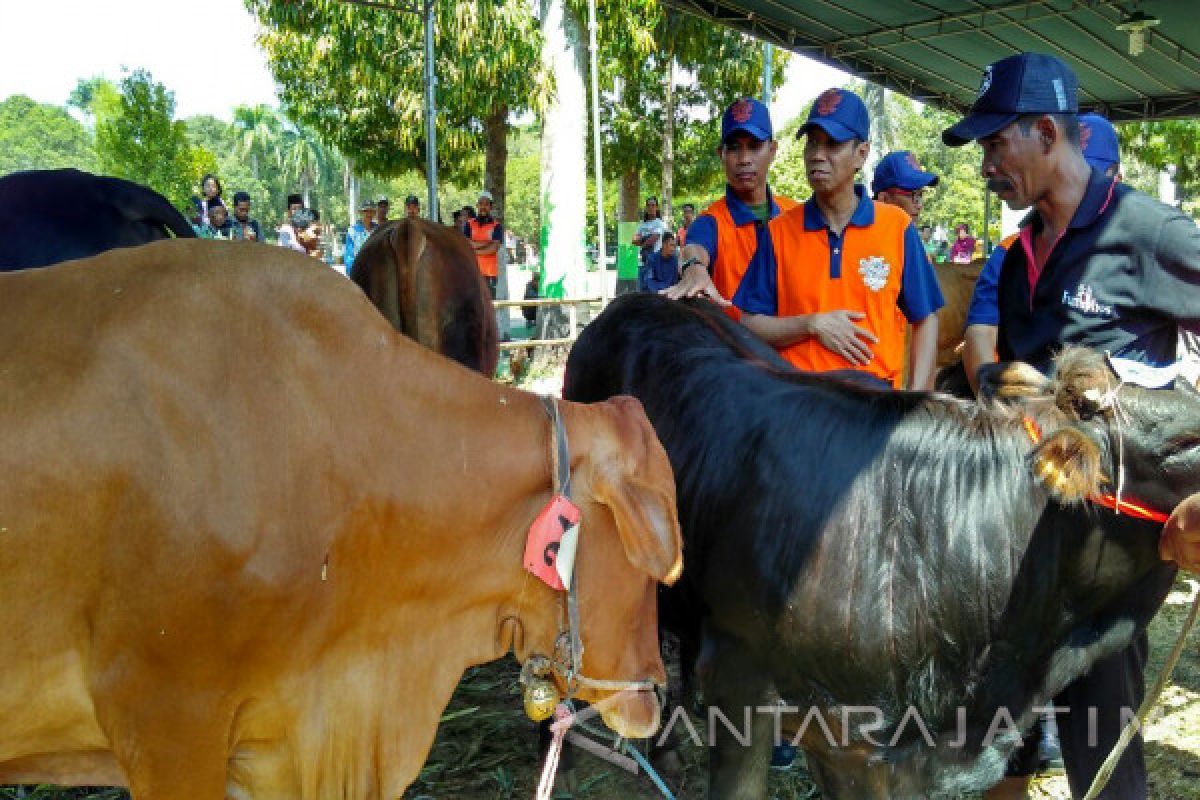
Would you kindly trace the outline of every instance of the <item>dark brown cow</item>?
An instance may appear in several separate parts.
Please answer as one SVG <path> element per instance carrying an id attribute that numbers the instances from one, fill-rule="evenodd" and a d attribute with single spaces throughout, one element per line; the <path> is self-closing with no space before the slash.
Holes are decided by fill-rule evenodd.
<path id="1" fill-rule="evenodd" d="M 125 784 L 137 799 L 399 797 L 421 768 L 441 713 L 464 669 L 514 651 L 518 658 L 550 653 L 558 635 L 562 596 L 523 572 L 526 528 L 551 497 L 551 425 L 538 397 L 492 384 L 397 335 L 358 290 L 302 255 L 253 244 L 175 240 L 48 268 L 0 275 L 0 459 L 6 479 L 0 486 L 0 628 L 6 633 L 0 668 L 0 783 Z M 583 522 L 577 564 L 584 674 L 599 680 L 664 680 L 656 639 L 655 583 L 680 573 L 681 549 L 670 466 L 637 401 L 621 398 L 591 406 L 561 403 Z M 645 736 L 659 724 L 654 696 L 631 691 L 605 705 L 604 720 L 623 735 Z M 605 700 L 612 691 L 581 691 L 583 700 Z"/>
<path id="2" fill-rule="evenodd" d="M 488 376 L 494 375 L 498 359 L 498 335 L 493 305 L 478 268 L 475 256 L 465 237 L 455 229 L 420 219 L 401 219 L 388 222 L 372 234 L 355 258 L 350 275 L 396 329 L 427 347 Z"/>

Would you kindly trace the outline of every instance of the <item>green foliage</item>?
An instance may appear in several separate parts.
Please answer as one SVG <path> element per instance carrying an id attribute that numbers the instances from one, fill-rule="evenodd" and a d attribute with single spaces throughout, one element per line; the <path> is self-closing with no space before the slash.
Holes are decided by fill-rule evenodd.
<path id="1" fill-rule="evenodd" d="M 1157 193 L 1157 172 L 1165 169 L 1171 172 L 1181 200 L 1186 204 L 1200 195 L 1200 119 L 1134 123 L 1117 126 L 1118 136 L 1121 145 L 1123 173 L 1135 173 L 1139 170 L 1130 168 L 1130 161 L 1136 161 L 1149 168 L 1141 171 L 1148 174 L 1147 186 L 1138 186 L 1153 196 Z"/>
<path id="2" fill-rule="evenodd" d="M 22 170 L 70 167 L 91 171 L 95 170 L 95 156 L 90 135 L 83 126 L 61 107 L 38 103 L 23 95 L 14 95 L 0 102 L 0 175 Z"/>
<path id="3" fill-rule="evenodd" d="M 803 140 L 796 139 L 796 133 L 802 123 L 807 116 L 807 111 L 787 123 L 782 129 L 776 130 L 777 154 L 770 172 L 770 187 L 773 192 L 800 201 L 806 199 L 811 193 L 806 177 L 803 159 Z"/>
<path id="4" fill-rule="evenodd" d="M 193 163 L 185 123 L 174 119 L 175 103 L 173 93 L 157 82 L 145 70 L 136 70 L 122 79 L 120 105 L 115 117 L 98 119 L 96 126 L 96 151 L 100 172 L 147 185 L 161 193 L 181 209 L 188 208 L 193 185 L 200 176 L 191 174 Z"/>
<path id="5" fill-rule="evenodd" d="M 721 164 L 715 153 L 721 113 L 735 98 L 760 94 L 764 63 L 763 47 L 759 42 L 733 30 L 661 5 L 658 0 L 600 0 L 597 11 L 601 23 L 598 37 L 606 177 L 616 177 L 635 169 L 654 187 L 660 184 L 666 112 L 664 76 L 673 62 L 676 78 L 686 78 L 675 87 L 674 129 L 675 155 L 674 193 L 716 194 L 723 183 Z M 781 86 L 790 54 L 776 50 L 772 70 L 774 85 Z"/>
<path id="6" fill-rule="evenodd" d="M 319 209 L 323 221 L 343 226 L 349 221 L 342 181 L 347 165 L 340 155 L 322 146 L 311 130 L 295 125 L 269 106 L 241 107 L 234 108 L 232 124 L 208 115 L 199 115 L 186 120 L 188 138 L 194 150 L 202 150 L 208 158 L 201 156 L 192 172 L 198 178 L 192 192 L 199 194 L 198 177 L 209 172 L 219 175 L 224 190 L 224 201 L 231 206 L 235 191 L 245 191 L 251 195 L 252 213 L 263 224 L 273 226 L 282 221 L 288 193 L 307 193 L 310 207 Z"/>
<path id="7" fill-rule="evenodd" d="M 88 126 L 93 129 L 98 122 L 112 119 L 120 113 L 121 103 L 120 88 L 102 76 L 79 79 L 76 86 L 69 95 L 67 102 L 68 108 L 75 108 L 85 116 Z"/>
<path id="8" fill-rule="evenodd" d="M 260 38 L 288 110 L 300 122 L 312 128 L 322 141 L 353 157 L 358 171 L 388 177 L 425 169 L 423 22 L 418 15 L 353 6 L 333 0 L 245 0 L 265 28 Z M 538 67 L 540 36 L 530 3 L 518 0 L 444 0 L 435 4 L 439 171 L 466 184 L 480 182 L 484 121 L 500 109 L 520 113 L 537 107 L 544 94 Z"/>

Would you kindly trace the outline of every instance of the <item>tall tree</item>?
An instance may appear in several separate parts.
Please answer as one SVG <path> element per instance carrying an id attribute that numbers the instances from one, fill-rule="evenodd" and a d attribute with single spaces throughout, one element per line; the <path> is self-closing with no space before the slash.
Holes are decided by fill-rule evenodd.
<path id="1" fill-rule="evenodd" d="M 587 108 L 584 75 L 586 49 L 583 28 L 576 10 L 567 6 L 564 0 L 540 0 L 543 40 L 541 59 L 547 73 L 555 77 L 555 90 L 543 114 L 541 170 L 541 232 L 540 249 L 543 295 L 549 297 L 580 296 L 585 268 L 583 254 L 586 192 L 580 190 L 586 183 L 586 127 L 579 125 L 579 119 L 586 118 Z M 561 308 L 553 308 L 539 316 L 539 335 L 544 338 L 566 335 L 566 316 Z"/>
<path id="2" fill-rule="evenodd" d="M 174 94 L 159 83 L 145 70 L 134 70 L 120 82 L 121 97 L 118 112 L 110 119 L 100 119 L 96 126 L 96 146 L 99 168 L 104 173 L 147 185 L 161 193 L 181 209 L 188 208 L 193 185 L 198 176 L 192 174 L 193 166 L 185 123 L 174 119 L 175 105 Z"/>
<path id="3" fill-rule="evenodd" d="M 12 95 L 0 103 L 0 175 L 22 170 L 70 167 L 90 171 L 95 169 L 95 156 L 91 136 L 85 128 L 62 107 L 39 103 L 23 95 Z"/>
<path id="4" fill-rule="evenodd" d="M 282 153 L 279 145 L 282 122 L 277 111 L 269 106 L 261 104 L 252 107 L 243 105 L 233 108 L 233 126 L 238 135 L 237 150 L 239 155 L 249 160 L 254 177 L 260 180 L 262 168 L 279 168 L 282 164 Z"/>
<path id="5" fill-rule="evenodd" d="M 326 152 L 313 133 L 301 128 L 285 131 L 283 139 L 283 162 L 285 173 L 299 186 L 306 207 L 311 207 L 311 193 L 318 180 L 327 160 Z"/>
<path id="6" fill-rule="evenodd" d="M 425 170 L 424 77 L 424 31 L 420 16 L 349 5 L 333 0 L 244 0 L 265 27 L 261 39 L 286 106 L 298 121 L 313 128 L 322 141 L 353 157 L 359 170 L 384 177 Z M 536 108 L 546 89 L 538 68 L 540 37 L 530 4 L 521 0 L 441 0 L 435 4 L 439 171 L 447 178 L 467 182 L 480 180 L 479 152 L 485 152 L 484 183 L 495 195 L 497 209 L 502 209 L 506 191 L 504 146 L 509 116 Z"/>
<path id="7" fill-rule="evenodd" d="M 720 163 L 713 155 L 718 137 L 718 120 L 725 107 L 739 96 L 760 94 L 764 67 L 762 44 L 735 31 L 660 4 L 657 0 L 601 0 L 600 63 L 604 95 L 605 171 L 621 180 L 620 219 L 635 220 L 640 209 L 639 176 L 661 174 L 664 203 L 675 194 L 677 181 L 684 192 L 719 185 Z M 773 61 L 772 74 L 775 85 L 781 85 L 788 56 L 780 52 Z M 678 84 L 675 75 L 690 75 L 692 80 Z"/>

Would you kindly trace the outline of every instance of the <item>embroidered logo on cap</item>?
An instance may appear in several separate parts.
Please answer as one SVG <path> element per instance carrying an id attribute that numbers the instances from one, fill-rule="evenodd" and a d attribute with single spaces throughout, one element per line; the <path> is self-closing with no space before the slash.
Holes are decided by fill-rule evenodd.
<path id="1" fill-rule="evenodd" d="M 738 123 L 744 123 L 749 120 L 753 113 L 753 105 L 749 99 L 743 98 L 735 103 L 731 108 L 730 113 L 732 118 Z"/>
<path id="2" fill-rule="evenodd" d="M 815 105 L 816 113 L 820 116 L 828 116 L 835 112 L 842 100 L 842 95 L 839 89 L 828 89 L 817 97 Z"/>
<path id="3" fill-rule="evenodd" d="M 1067 102 L 1063 83 L 1061 79 L 1056 78 L 1051 81 L 1055 94 L 1058 107 L 1059 110 L 1066 110 L 1067 106 Z"/>
<path id="4" fill-rule="evenodd" d="M 990 65 L 985 68 L 982 78 L 977 97 L 982 97 L 990 88 L 993 79 L 992 66 Z"/>
<path id="5" fill-rule="evenodd" d="M 866 286 L 873 291 L 878 292 L 886 286 L 891 267 L 886 260 L 878 256 L 873 256 L 860 260 L 859 272 Z"/>
<path id="6" fill-rule="evenodd" d="M 1087 146 L 1092 134 L 1092 129 L 1090 125 L 1086 123 L 1081 123 L 1079 127 L 1080 128 L 1079 135 L 1081 149 L 1086 150 Z"/>
<path id="7" fill-rule="evenodd" d="M 922 171 L 922 168 L 915 156 L 911 151 L 906 154 L 906 160 L 909 165 L 915 170 Z"/>

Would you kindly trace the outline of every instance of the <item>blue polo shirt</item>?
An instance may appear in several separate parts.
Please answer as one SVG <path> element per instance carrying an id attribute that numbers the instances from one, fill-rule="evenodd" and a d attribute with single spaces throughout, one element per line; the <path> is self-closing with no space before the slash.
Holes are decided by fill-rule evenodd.
<path id="1" fill-rule="evenodd" d="M 670 257 L 663 257 L 661 250 L 647 254 L 645 263 L 641 268 L 639 274 L 639 290 L 655 292 L 668 288 L 679 281 L 679 262 L 677 249 Z"/>
<path id="2" fill-rule="evenodd" d="M 705 209 L 688 230 L 687 244 L 703 247 L 709 258 L 709 272 L 718 291 L 727 299 L 733 296 L 751 263 L 771 263 L 763 246 L 764 240 L 769 239 L 768 226 L 757 215 L 752 207 L 742 201 L 727 183 L 724 196 Z M 795 206 L 795 202 L 783 196 L 775 196 L 767 186 L 768 223 Z"/>
<path id="3" fill-rule="evenodd" d="M 965 326 L 979 325 L 998 326 L 999 314 L 997 303 L 997 286 L 1002 265 L 1009 247 L 1015 243 L 1017 236 L 1011 236 L 1006 238 L 993 248 L 974 285 L 968 309 Z"/>
<path id="4" fill-rule="evenodd" d="M 910 322 L 919 322 L 944 305 L 944 299 L 917 229 L 909 222 L 903 232 L 901 286 L 896 305 Z M 875 204 L 861 185 L 856 185 L 857 205 L 845 230 L 839 235 L 830 228 L 814 198 L 805 202 L 802 213 L 804 231 L 810 234 L 824 231 L 827 248 L 810 248 L 826 262 L 830 279 L 841 279 L 843 266 L 842 256 L 849 239 L 856 250 L 865 246 L 869 249 L 875 221 Z M 766 236 L 732 300 L 743 311 L 756 314 L 777 315 L 778 303 L 777 269 L 772 237 Z M 816 268 L 815 264 L 806 261 L 805 268 Z"/>
<path id="5" fill-rule="evenodd" d="M 999 320 L 997 349 L 1001 360 L 1021 359 L 1048 373 L 1052 370 L 1052 357 L 1065 344 L 1079 344 L 1151 366 L 1166 366 L 1175 363 L 1180 330 L 1200 334 L 1200 229 L 1184 214 L 1093 170 L 1083 198 L 1066 231 L 1051 251 L 1040 271 L 1030 268 L 1033 237 L 1042 229 L 1040 215 L 1034 212 L 1004 259 L 998 287 Z"/>

